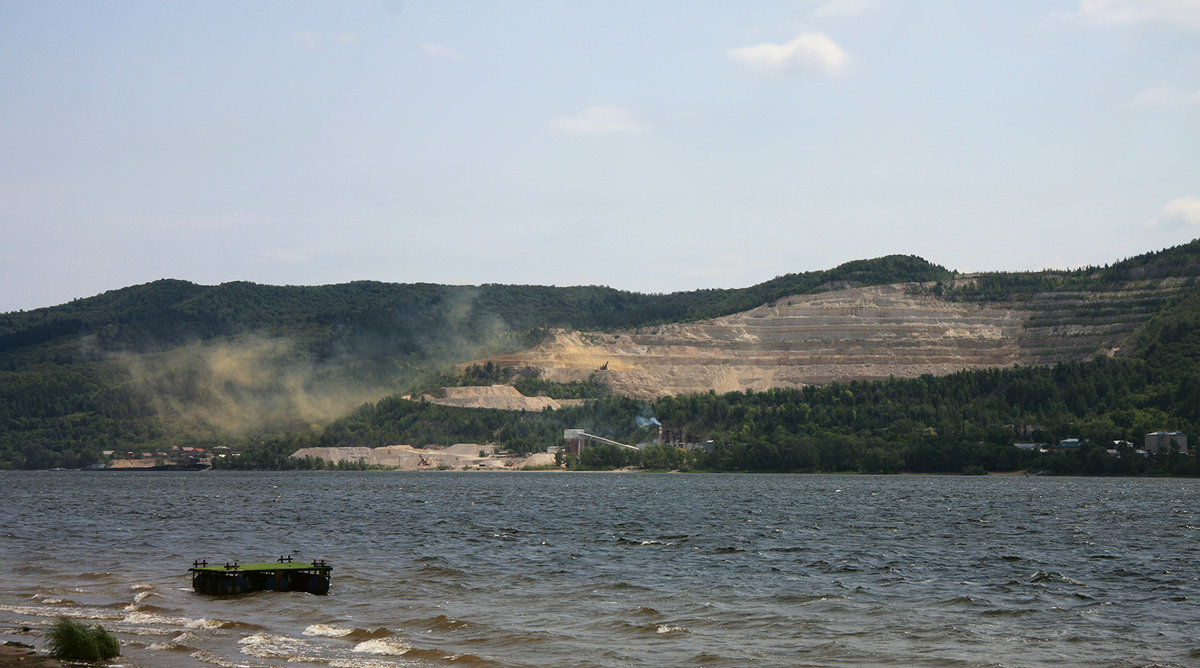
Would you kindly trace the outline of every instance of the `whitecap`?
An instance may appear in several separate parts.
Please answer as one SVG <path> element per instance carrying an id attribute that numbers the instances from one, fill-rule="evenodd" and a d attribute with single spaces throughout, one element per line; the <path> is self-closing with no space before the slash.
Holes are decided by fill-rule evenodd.
<path id="1" fill-rule="evenodd" d="M 301 642 L 287 636 L 265 633 L 255 633 L 238 641 L 242 646 L 242 652 L 250 656 L 266 659 L 285 659 L 290 661 L 298 658 Z"/>
<path id="2" fill-rule="evenodd" d="M 398 640 L 385 638 L 369 640 L 357 644 L 353 649 L 354 652 L 397 656 L 402 655 L 412 649 Z"/>
<path id="3" fill-rule="evenodd" d="M 126 606 L 126 609 L 129 613 L 120 621 L 130 624 L 148 624 L 187 626 L 192 620 L 185 618 L 170 618 L 161 616 L 138 610 L 135 606 Z M 133 611 L 128 610 L 129 607 L 134 607 Z"/>
<path id="4" fill-rule="evenodd" d="M 229 625 L 230 623 L 222 620 L 203 618 L 188 621 L 185 625 L 188 628 L 209 629 L 220 629 Z"/>
<path id="5" fill-rule="evenodd" d="M 322 624 L 314 624 L 307 627 L 303 632 L 304 635 L 309 636 L 339 637 L 343 637 L 354 633 L 355 629 Z"/>
<path id="6" fill-rule="evenodd" d="M 351 660 L 333 660 L 329 662 L 330 668 L 395 668 L 398 664 L 392 662 L 359 658 Z"/>

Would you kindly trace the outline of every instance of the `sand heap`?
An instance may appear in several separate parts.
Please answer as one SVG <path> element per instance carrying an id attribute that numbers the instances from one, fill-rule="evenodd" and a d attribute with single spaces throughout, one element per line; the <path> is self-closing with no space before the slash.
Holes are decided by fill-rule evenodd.
<path id="1" fill-rule="evenodd" d="M 424 395 L 423 399 L 432 403 L 449 406 L 469 408 L 488 408 L 508 410 L 539 411 L 548 408 L 556 411 L 563 405 L 557 400 L 547 397 L 525 397 L 516 388 L 507 385 L 447 387 L 430 394 Z"/>
<path id="2" fill-rule="evenodd" d="M 528 456 L 503 456 L 495 454 L 495 445 L 464 444 L 454 445 L 444 449 L 430 448 L 415 448 L 409 445 L 394 445 L 375 448 L 361 447 L 318 447 L 301 449 L 290 456 L 296 458 L 313 457 L 333 464 L 346 463 L 358 463 L 400 470 L 477 469 L 509 470 L 554 465 L 554 456 L 546 453 L 540 453 Z"/>

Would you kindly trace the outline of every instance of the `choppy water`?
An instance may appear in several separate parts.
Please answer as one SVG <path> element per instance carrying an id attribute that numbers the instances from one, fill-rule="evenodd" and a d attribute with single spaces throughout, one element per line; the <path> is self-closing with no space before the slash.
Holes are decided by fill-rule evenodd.
<path id="1" fill-rule="evenodd" d="M 62 615 L 103 625 L 121 640 L 124 666 L 840 666 L 849 665 L 1014 666 L 1052 665 L 1200 666 L 1200 480 L 919 477 L 494 473 L 156 473 L 0 472 L 0 639 L 28 640 Z M 229 598 L 193 594 L 186 571 L 193 559 L 263 561 L 283 554 L 328 559 L 335 567 L 330 595 L 263 592 Z"/>

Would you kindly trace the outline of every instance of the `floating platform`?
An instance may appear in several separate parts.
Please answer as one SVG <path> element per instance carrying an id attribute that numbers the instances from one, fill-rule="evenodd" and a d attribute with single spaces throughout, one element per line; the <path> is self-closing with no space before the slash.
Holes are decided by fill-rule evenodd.
<path id="1" fill-rule="evenodd" d="M 277 562 L 255 563 L 240 565 L 236 562 L 210 566 L 206 561 L 196 560 L 191 569 L 193 590 L 200 593 L 216 595 L 237 594 L 255 591 L 297 591 L 320 595 L 328 594 L 332 566 L 323 560 L 310 562 L 294 562 L 291 557 L 281 557 Z"/>

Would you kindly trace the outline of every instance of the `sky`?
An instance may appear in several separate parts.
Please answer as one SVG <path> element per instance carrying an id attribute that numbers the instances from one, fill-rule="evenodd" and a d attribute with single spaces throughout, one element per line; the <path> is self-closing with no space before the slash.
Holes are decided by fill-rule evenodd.
<path id="1" fill-rule="evenodd" d="M 35 309 L 167 277 L 209 285 L 239 280 L 278 285 L 315 285 L 364 280 L 466 284 L 602 285 L 645 293 L 749 286 L 783 274 L 827 269 L 852 260 L 906 253 L 960 271 L 1018 271 L 1103 265 L 1200 238 L 1200 0 L 665 0 L 483 1 L 430 0 L 190 2 L 79 2 L 0 0 L 0 312 Z"/>

